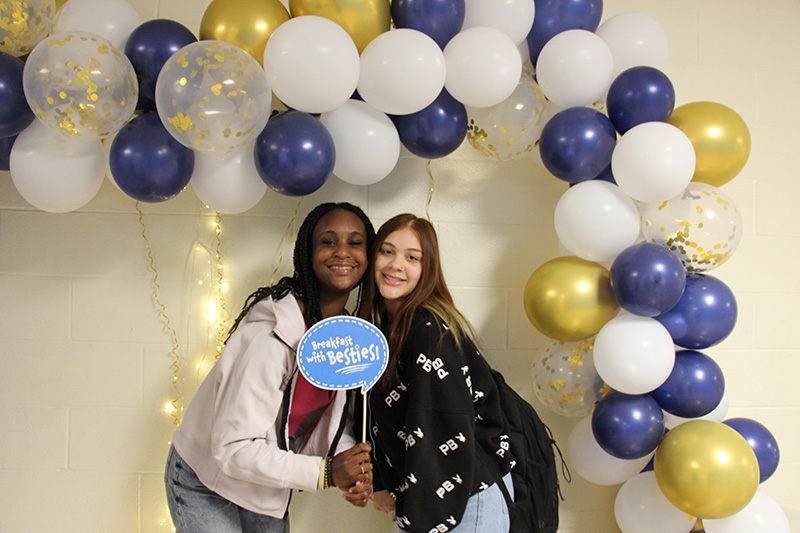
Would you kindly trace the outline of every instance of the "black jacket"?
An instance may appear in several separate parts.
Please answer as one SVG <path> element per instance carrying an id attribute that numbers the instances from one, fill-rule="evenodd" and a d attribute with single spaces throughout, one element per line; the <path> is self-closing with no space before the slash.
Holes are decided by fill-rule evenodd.
<path id="1" fill-rule="evenodd" d="M 413 319 L 409 335 L 397 360 L 399 380 L 387 389 L 378 385 L 369 392 L 370 422 L 370 439 L 373 445 L 374 491 L 386 489 L 396 497 L 396 522 L 401 529 L 415 532 L 448 531 L 460 522 L 469 497 L 493 484 L 495 477 L 489 469 L 495 469 L 501 476 L 509 472 L 508 437 L 501 415 L 498 394 L 486 361 L 468 339 L 463 339 L 461 351 L 457 348 L 453 334 L 428 311 L 418 309 Z M 486 450 L 482 457 L 476 455 L 476 444 Z"/>

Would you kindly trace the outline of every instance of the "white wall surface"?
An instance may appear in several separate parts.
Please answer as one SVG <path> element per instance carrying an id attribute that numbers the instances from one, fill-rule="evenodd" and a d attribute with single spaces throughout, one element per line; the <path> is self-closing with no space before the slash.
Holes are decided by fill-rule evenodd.
<path id="1" fill-rule="evenodd" d="M 146 241 L 134 201 L 106 182 L 92 202 L 75 212 L 52 215 L 29 206 L 16 191 L 7 172 L 1 172 L 0 189 L 0 532 L 17 533 L 33 531 L 147 533 L 171 530 L 162 481 L 164 460 L 175 424 L 162 407 L 176 396 L 172 386 L 174 353 L 178 354 L 180 405 L 185 405 L 215 355 L 215 334 L 208 326 L 204 305 L 215 293 L 215 214 L 200 204 L 191 188 L 164 204 L 141 204 Z M 797 333 L 800 247 L 800 128 L 800 3 L 795 0 L 605 0 L 604 19 L 627 10 L 647 13 L 662 23 L 669 40 L 669 60 L 664 69 L 676 89 L 677 105 L 707 99 L 736 109 L 752 133 L 752 155 L 740 176 L 722 187 L 741 211 L 745 226 L 741 245 L 729 262 L 712 272 L 733 290 L 740 308 L 737 325 L 729 339 L 707 351 L 723 369 L 730 398 L 729 416 L 749 416 L 770 428 L 782 449 L 779 469 L 761 488 L 781 505 L 795 530 L 800 531 L 800 403 L 796 385 L 800 370 L 800 338 Z M 491 360 L 523 395 L 537 406 L 529 373 L 532 357 L 549 341 L 528 322 L 521 303 L 524 284 L 536 267 L 560 254 L 553 224 L 554 206 L 567 187 L 532 160 L 503 163 L 487 159 L 466 143 L 453 155 L 431 162 L 434 190 L 429 212 L 440 234 L 446 276 L 459 304 L 478 329 Z M 250 212 L 221 218 L 220 250 L 226 283 L 225 307 L 234 317 L 251 290 L 290 270 L 292 238 L 281 248 L 284 232 L 320 201 L 347 200 L 363 206 L 376 225 L 400 211 L 426 215 L 431 180 L 424 161 L 404 151 L 393 174 L 371 187 L 350 186 L 334 177 L 321 189 L 303 201 L 294 219 L 298 200 L 270 192 Z M 379 512 L 350 507 L 335 490 L 322 494 L 295 494 L 292 509 L 292 532 L 383 532 L 391 525 Z M 571 484 L 564 484 L 560 532 L 617 532 L 612 506 L 618 487 L 599 487 L 574 476 Z M 144 20 L 168 17 L 197 32 L 208 0 L 130 0 Z M 539 408 L 563 449 L 575 420 Z M 168 328 L 156 302 L 148 246 L 158 275 L 158 296 L 170 321 Z M 171 329 L 179 342 L 173 353 Z"/>

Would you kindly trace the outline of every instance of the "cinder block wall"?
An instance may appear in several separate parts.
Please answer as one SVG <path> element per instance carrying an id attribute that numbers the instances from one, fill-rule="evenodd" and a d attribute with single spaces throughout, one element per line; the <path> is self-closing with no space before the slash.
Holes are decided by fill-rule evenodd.
<path id="1" fill-rule="evenodd" d="M 465 143 L 456 153 L 430 164 L 405 152 L 392 174 L 374 186 L 356 187 L 334 178 L 303 202 L 269 192 L 255 208 L 241 215 L 221 217 L 220 239 L 216 242 L 215 214 L 203 206 L 190 188 L 168 203 L 139 205 L 106 182 L 91 203 L 73 213 L 49 214 L 30 207 L 17 193 L 7 172 L 0 173 L 0 495 L 0 531 L 154 532 L 171 530 L 162 481 L 163 464 L 174 424 L 164 408 L 180 391 L 179 407 L 185 405 L 216 355 L 216 333 L 209 325 L 205 305 L 217 295 L 216 252 L 220 253 L 225 283 L 225 310 L 235 317 L 249 291 L 288 271 L 296 221 L 321 201 L 346 200 L 362 205 L 377 225 L 398 212 L 429 213 L 440 234 L 446 274 L 458 303 L 477 327 L 492 362 L 537 406 L 529 374 L 532 358 L 548 341 L 527 320 L 522 305 L 523 284 L 539 265 L 560 254 L 553 224 L 554 206 L 567 187 L 531 159 L 505 163 L 488 160 Z M 800 5 L 794 0 L 605 0 L 604 19 L 621 12 L 640 11 L 657 18 L 669 37 L 669 60 L 664 69 L 675 87 L 678 105 L 706 99 L 730 106 L 746 120 L 752 135 L 752 155 L 741 175 L 723 187 L 742 213 L 745 228 L 741 245 L 730 261 L 713 272 L 735 292 L 740 316 L 732 336 L 708 352 L 724 370 L 730 401 L 729 415 L 755 418 L 774 432 L 781 449 L 781 465 L 761 488 L 782 505 L 794 529 L 800 529 L 800 499 L 795 483 L 800 476 L 800 400 L 795 392 L 800 366 L 797 262 L 800 258 L 799 151 L 800 85 Z M 390 524 L 381 514 L 344 505 L 335 490 L 322 494 L 295 494 L 292 516 L 292 531 L 388 531 Z M 598 487 L 575 477 L 564 489 L 561 519 L 562 532 L 617 532 L 612 505 L 618 487 Z M 169 17 L 197 32 L 208 1 L 130 0 L 144 20 Z M 564 449 L 574 420 L 539 409 Z M 280 245 L 288 228 L 289 243 Z"/>

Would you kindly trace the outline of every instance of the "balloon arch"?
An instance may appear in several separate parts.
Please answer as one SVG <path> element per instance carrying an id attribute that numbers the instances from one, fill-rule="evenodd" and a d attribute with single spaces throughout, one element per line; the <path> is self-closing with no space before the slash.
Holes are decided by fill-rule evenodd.
<path id="1" fill-rule="evenodd" d="M 708 274 L 734 254 L 742 234 L 741 214 L 720 187 L 737 176 L 750 156 L 750 134 L 738 113 L 717 102 L 693 102 L 675 108 L 675 89 L 664 73 L 668 39 L 658 22 L 644 13 L 621 13 L 602 22 L 603 0 L 414 0 L 334 2 L 262 0 L 213 0 L 204 13 L 198 36 L 177 21 L 157 19 L 144 22 L 125 0 L 21 0 L 0 6 L 0 161 L 23 198 L 37 209 L 58 213 L 79 209 L 96 195 L 107 169 L 121 192 L 141 202 L 163 202 L 176 196 L 190 184 L 201 201 L 221 213 L 241 213 L 255 206 L 267 191 L 299 197 L 318 190 L 331 175 L 361 187 L 380 181 L 396 167 L 401 146 L 422 159 L 445 158 L 466 141 L 488 158 L 505 161 L 538 155 L 548 172 L 571 185 L 556 204 L 554 224 L 560 242 L 572 255 L 552 259 L 535 270 L 524 288 L 524 308 L 533 326 L 552 340 L 537 354 L 532 369 L 536 395 L 547 408 L 563 416 L 581 418 L 569 435 L 567 450 L 571 469 L 593 484 L 621 486 L 614 505 L 618 526 L 625 532 L 737 531 L 756 515 L 774 531 L 789 531 L 784 513 L 758 486 L 778 468 L 779 448 L 769 430 L 752 419 L 725 419 L 728 402 L 722 370 L 704 351 L 729 336 L 737 319 L 736 298 L 724 283 Z"/>

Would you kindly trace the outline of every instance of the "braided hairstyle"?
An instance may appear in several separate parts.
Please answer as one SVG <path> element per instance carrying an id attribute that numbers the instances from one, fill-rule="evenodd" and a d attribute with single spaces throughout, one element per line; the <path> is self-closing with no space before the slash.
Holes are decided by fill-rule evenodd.
<path id="1" fill-rule="evenodd" d="M 284 277 L 274 285 L 261 287 L 248 296 L 242 310 L 232 326 L 228 338 L 238 327 L 253 305 L 270 296 L 275 300 L 280 300 L 289 293 L 298 298 L 302 298 L 305 304 L 303 313 L 305 320 L 309 327 L 322 319 L 318 283 L 313 271 L 312 257 L 313 245 L 312 238 L 315 227 L 324 216 L 333 211 L 344 210 L 351 212 L 361 220 L 366 230 L 366 249 L 369 250 L 375 237 L 373 225 L 361 208 L 346 202 L 326 202 L 315 207 L 305 218 L 299 229 L 293 252 L 293 275 Z M 361 302 L 363 278 L 358 284 L 357 309 Z"/>

